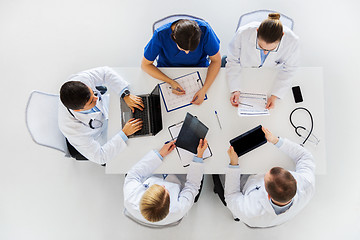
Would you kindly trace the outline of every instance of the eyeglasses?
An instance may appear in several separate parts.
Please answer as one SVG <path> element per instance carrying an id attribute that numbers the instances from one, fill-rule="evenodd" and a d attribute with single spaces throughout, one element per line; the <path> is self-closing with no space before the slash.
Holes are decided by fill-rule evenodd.
<path id="1" fill-rule="evenodd" d="M 265 49 L 259 46 L 258 43 L 258 37 L 256 37 L 256 49 L 270 52 L 277 52 L 279 48 L 281 41 L 281 39 L 279 42 L 276 48 L 272 50 Z"/>

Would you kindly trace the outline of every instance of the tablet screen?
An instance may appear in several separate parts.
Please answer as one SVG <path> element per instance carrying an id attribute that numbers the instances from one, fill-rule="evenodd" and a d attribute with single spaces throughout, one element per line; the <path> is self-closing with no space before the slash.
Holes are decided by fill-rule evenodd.
<path id="1" fill-rule="evenodd" d="M 263 127 L 260 125 L 252 129 L 241 135 L 231 140 L 230 139 L 230 143 L 239 157 L 252 150 L 266 143 L 267 141 L 265 137 L 265 135 L 261 128 Z"/>

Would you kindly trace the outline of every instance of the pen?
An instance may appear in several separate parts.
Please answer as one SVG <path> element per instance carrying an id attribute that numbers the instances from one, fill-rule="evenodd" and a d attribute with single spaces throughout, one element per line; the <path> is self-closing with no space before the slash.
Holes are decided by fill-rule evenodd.
<path id="1" fill-rule="evenodd" d="M 173 145 L 169 145 L 171 146 L 168 148 L 168 152 L 170 150 Z M 170 141 L 167 141 L 163 144 L 167 144 L 171 142 Z"/>
<path id="2" fill-rule="evenodd" d="M 178 87 L 175 89 L 174 89 L 171 87 L 168 88 L 171 89 L 172 89 L 178 92 L 184 92 L 186 91 L 182 90 Z"/>
<path id="3" fill-rule="evenodd" d="M 238 103 L 245 106 L 254 107 L 251 105 L 242 103 Z"/>
<path id="4" fill-rule="evenodd" d="M 218 115 L 216 110 L 215 109 L 215 114 L 217 118 L 217 119 L 220 129 L 222 129 L 222 128 Z"/>

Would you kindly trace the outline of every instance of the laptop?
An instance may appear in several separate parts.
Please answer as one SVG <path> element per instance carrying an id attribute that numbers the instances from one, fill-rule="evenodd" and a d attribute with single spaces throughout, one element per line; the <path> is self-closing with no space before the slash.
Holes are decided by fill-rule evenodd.
<path id="1" fill-rule="evenodd" d="M 127 105 L 121 97 L 120 99 L 121 103 L 120 105 L 122 117 L 121 116 L 122 122 L 122 128 L 130 118 L 140 119 L 138 118 L 142 119 L 143 123 L 142 129 L 138 131 L 129 137 L 149 136 L 157 135 L 156 134 L 163 129 L 162 120 L 160 97 L 159 85 L 157 84 L 153 90 L 150 94 L 142 95 L 137 96 L 141 97 L 144 105 L 144 110 L 142 111 L 136 108 L 133 114 L 131 110 Z"/>

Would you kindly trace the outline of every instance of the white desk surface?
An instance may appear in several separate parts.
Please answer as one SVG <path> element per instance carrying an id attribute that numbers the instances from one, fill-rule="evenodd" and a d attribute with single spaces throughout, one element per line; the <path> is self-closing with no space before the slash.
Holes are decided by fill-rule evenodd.
<path id="1" fill-rule="evenodd" d="M 285 98 L 281 100 L 277 100 L 275 109 L 271 110 L 269 116 L 249 117 L 238 117 L 236 108 L 229 103 L 230 94 L 225 76 L 225 69 L 222 68 L 207 94 L 208 98 L 201 106 L 192 105 L 167 113 L 162 101 L 163 130 L 155 136 L 132 138 L 127 141 L 128 147 L 116 157 L 107 163 L 106 174 L 121 174 L 125 173 L 148 152 L 153 149 L 159 150 L 166 141 L 170 140 L 170 135 L 168 129 L 170 125 L 183 121 L 187 112 L 198 117 L 209 129 L 207 136 L 208 141 L 213 154 L 211 158 L 205 160 L 205 173 L 223 173 L 229 163 L 227 152 L 229 145 L 229 140 L 261 124 L 278 136 L 285 137 L 297 143 L 302 143 L 302 139 L 297 136 L 289 121 L 290 112 L 297 107 L 305 107 L 312 113 L 314 120 L 314 128 L 313 133 L 320 139 L 320 143 L 316 146 L 309 142 L 304 145 L 314 155 L 317 174 L 326 174 L 326 153 L 325 149 L 323 77 L 322 67 L 299 68 L 293 79 L 293 86 L 300 85 L 304 101 L 296 104 L 290 89 Z M 266 144 L 240 157 L 239 164 L 243 173 L 264 173 L 274 166 L 279 166 L 293 171 L 295 166 L 292 160 L 270 143 Z M 251 68 L 243 70 L 243 90 L 249 92 L 270 94 L 270 90 L 276 74 L 276 70 L 261 68 Z M 122 77 L 130 83 L 130 89 L 133 94 L 148 94 L 159 81 L 151 77 L 139 68 L 114 68 Z M 120 112 L 120 102 L 118 96 L 110 93 L 110 103 L 108 137 L 112 137 L 121 129 Z M 182 166 L 176 150 L 175 150 L 165 158 L 162 165 L 157 169 L 155 173 L 186 173 L 187 169 Z M 204 82 L 206 75 L 207 68 L 162 68 L 161 70 L 170 77 L 175 78 L 198 70 Z M 310 118 L 305 111 L 300 111 L 293 114 L 294 123 L 310 129 Z M 220 130 L 214 111 L 218 112 L 222 128 Z"/>

